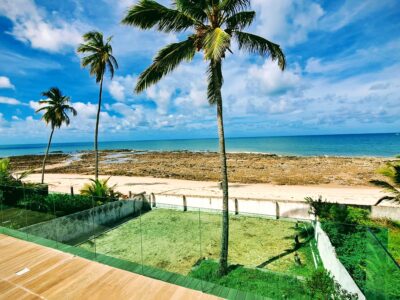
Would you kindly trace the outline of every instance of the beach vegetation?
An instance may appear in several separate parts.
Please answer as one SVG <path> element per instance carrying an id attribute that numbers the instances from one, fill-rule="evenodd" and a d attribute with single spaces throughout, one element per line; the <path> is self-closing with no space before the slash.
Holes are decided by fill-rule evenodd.
<path id="1" fill-rule="evenodd" d="M 15 205 L 27 195 L 34 193 L 39 193 L 43 195 L 48 195 L 48 187 L 41 184 L 33 183 L 24 183 L 22 179 L 26 178 L 32 171 L 25 171 L 18 173 L 12 173 L 10 165 L 10 160 L 7 158 L 3 159 L 0 159 L 0 201 L 4 204 L 11 205 Z"/>
<path id="2" fill-rule="evenodd" d="M 389 162 L 383 167 L 377 171 L 388 179 L 386 181 L 382 180 L 373 180 L 370 182 L 379 187 L 385 189 L 383 190 L 389 194 L 379 199 L 375 204 L 377 207 L 381 202 L 386 201 L 395 202 L 400 204 L 400 162 Z"/>
<path id="3" fill-rule="evenodd" d="M 134 26 L 146 30 L 154 28 L 162 32 L 174 32 L 178 33 L 192 29 L 186 40 L 168 45 L 159 51 L 151 64 L 139 77 L 135 90 L 138 93 L 157 83 L 165 76 L 177 68 L 183 62 L 191 61 L 195 56 L 196 52 L 202 52 L 208 65 L 207 74 L 207 97 L 210 104 L 216 107 L 219 143 L 220 165 L 220 178 L 223 196 L 223 204 L 221 238 L 220 264 L 219 273 L 224 276 L 228 271 L 229 217 L 228 208 L 229 199 L 228 192 L 228 176 L 223 115 L 223 101 L 222 97 L 223 75 L 222 65 L 227 53 L 232 53 L 232 43 L 236 42 L 240 50 L 263 56 L 270 56 L 272 60 L 277 61 L 280 68 L 285 69 L 285 57 L 280 46 L 264 38 L 244 31 L 255 20 L 255 12 L 250 10 L 251 0 L 198 1 L 190 0 L 178 0 L 173 2 L 173 8 L 168 8 L 152 0 L 141 0 L 128 10 L 122 21 L 123 24 Z"/>
<path id="4" fill-rule="evenodd" d="M 48 125 L 51 127 L 51 132 L 49 138 L 47 148 L 43 160 L 42 167 L 42 171 L 41 182 L 43 185 L 44 181 L 45 167 L 55 129 L 61 127 L 64 123 L 67 127 L 70 123 L 70 118 L 68 113 L 72 113 L 73 117 L 77 115 L 77 111 L 70 105 L 70 97 L 63 95 L 59 88 L 55 87 L 51 87 L 48 91 L 44 91 L 41 95 L 47 98 L 38 102 L 42 106 L 36 110 L 36 113 L 44 112 L 44 113 L 41 119 Z"/>
<path id="5" fill-rule="evenodd" d="M 86 196 L 92 197 L 97 200 L 108 199 L 117 199 L 119 198 L 123 195 L 115 190 L 116 186 L 115 184 L 111 186 L 108 184 L 110 177 L 106 179 L 90 179 L 90 182 L 85 184 L 80 191 L 80 194 Z"/>
<path id="6" fill-rule="evenodd" d="M 102 32 L 92 31 L 83 35 L 84 43 L 80 44 L 77 50 L 77 52 L 84 55 L 81 60 L 81 64 L 84 68 L 88 67 L 91 76 L 94 76 L 96 81 L 99 85 L 99 91 L 97 112 L 95 130 L 95 140 L 94 144 L 95 148 L 95 179 L 98 180 L 99 170 L 98 145 L 98 139 L 99 125 L 102 101 L 102 96 L 104 76 L 107 70 L 109 73 L 112 80 L 116 69 L 118 69 L 118 64 L 116 59 L 113 55 L 113 51 L 111 43 L 112 37 L 108 37 L 105 41 Z"/>
<path id="7" fill-rule="evenodd" d="M 310 198 L 305 199 L 310 205 L 310 212 L 316 213 L 321 223 L 323 230 L 327 233 L 339 259 L 360 288 L 364 293 L 374 299 L 378 299 L 380 296 L 385 295 L 390 299 L 396 299 L 400 296 L 399 291 L 392 287 L 400 285 L 400 270 L 395 260 L 398 260 L 399 251 L 397 250 L 400 246 L 400 232 L 398 223 L 388 220 L 374 220 L 370 218 L 370 211 L 366 209 L 353 207 L 346 205 L 322 201 L 321 198 L 314 200 Z M 385 284 L 376 284 L 380 280 Z"/>

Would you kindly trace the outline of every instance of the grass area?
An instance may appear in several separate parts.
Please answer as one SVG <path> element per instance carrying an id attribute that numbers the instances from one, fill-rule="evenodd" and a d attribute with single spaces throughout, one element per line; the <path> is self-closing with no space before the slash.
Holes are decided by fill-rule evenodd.
<path id="1" fill-rule="evenodd" d="M 0 223 L 1 221 L 0 227 L 5 227 L 13 229 L 19 229 L 31 225 L 42 222 L 47 221 L 54 218 L 54 215 L 35 211 L 27 210 L 22 208 L 16 207 L 11 207 L 3 205 L 0 211 Z"/>
<path id="2" fill-rule="evenodd" d="M 400 222 L 396 222 L 388 220 L 373 220 L 374 224 L 381 227 L 387 228 L 388 232 L 387 239 L 387 246 L 384 241 L 384 245 L 388 247 L 387 248 L 396 261 L 400 264 Z"/>
<path id="3" fill-rule="evenodd" d="M 142 263 L 141 252 L 143 250 L 143 263 L 147 265 L 182 274 L 188 274 L 196 263 L 203 258 L 218 259 L 220 250 L 221 219 L 220 214 L 191 212 L 185 212 L 167 209 L 156 209 L 126 223 L 115 229 L 105 233 L 95 239 L 97 252 L 139 263 Z M 258 217 L 242 216 L 230 216 L 230 238 L 229 263 L 243 265 L 247 267 L 256 267 L 303 276 L 310 274 L 315 268 L 308 240 L 300 236 L 300 247 L 294 252 L 294 238 L 303 228 L 301 222 L 297 229 L 294 222 L 272 220 Z M 84 248 L 94 250 L 93 240 L 80 245 Z M 297 251 L 302 265 L 296 265 L 294 257 Z M 199 228 L 199 219 L 202 224 Z"/>
<path id="4" fill-rule="evenodd" d="M 202 263 L 189 274 L 190 276 L 217 284 L 223 286 L 243 291 L 249 292 L 253 294 L 259 295 L 273 299 L 310 299 L 310 295 L 308 294 L 304 280 L 300 280 L 295 277 L 275 273 L 268 271 L 263 271 L 256 269 L 249 269 L 242 267 L 233 267 L 227 275 L 223 277 L 219 277 L 217 274 L 218 270 L 218 263 L 210 260 L 203 261 Z"/>

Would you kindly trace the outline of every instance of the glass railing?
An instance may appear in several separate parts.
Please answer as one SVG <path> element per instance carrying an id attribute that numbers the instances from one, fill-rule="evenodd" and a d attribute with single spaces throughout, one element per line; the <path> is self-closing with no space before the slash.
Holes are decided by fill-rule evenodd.
<path id="1" fill-rule="evenodd" d="M 390 228 L 373 225 L 369 226 L 361 225 L 336 223 L 331 221 L 322 221 L 322 228 L 327 234 L 335 250 L 337 256 L 358 287 L 366 297 L 366 299 L 400 299 L 400 292 L 397 286 L 400 286 L 400 268 L 392 253 L 388 251 L 389 241 L 391 237 Z"/>
<path id="2" fill-rule="evenodd" d="M 230 299 L 243 299 L 248 296 L 273 299 L 310 299 L 310 281 L 317 269 L 323 266 L 315 239 L 313 223 L 308 220 L 279 218 L 261 214 L 229 214 L 229 273 L 219 277 L 219 260 L 222 225 L 222 215 L 220 210 L 187 206 L 185 202 L 181 205 L 165 204 L 157 201 L 154 206 L 149 195 L 143 194 L 119 201 L 107 199 L 47 192 L 44 188 L 0 186 L 0 233 L 12 236 L 143 275 Z M 395 287 L 399 287 L 399 267 L 385 248 L 388 238 L 388 231 L 340 224 L 322 224 L 323 228 L 327 233 L 333 244 L 338 243 L 341 231 L 353 233 L 354 240 L 338 248 L 337 255 L 368 299 L 398 299 L 400 293 Z"/>

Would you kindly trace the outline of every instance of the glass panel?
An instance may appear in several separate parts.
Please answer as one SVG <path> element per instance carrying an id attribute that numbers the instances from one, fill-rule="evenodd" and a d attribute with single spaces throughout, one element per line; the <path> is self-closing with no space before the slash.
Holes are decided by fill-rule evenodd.
<path id="1" fill-rule="evenodd" d="M 19 229 L 21 231 L 26 233 L 29 241 L 38 242 L 38 239 L 46 239 L 52 241 L 56 241 L 55 218 L 54 205 L 52 200 L 49 196 L 48 187 L 47 185 L 27 185 L 24 191 L 24 199 L 22 203 L 25 210 L 26 223 L 24 227 Z"/>
<path id="2" fill-rule="evenodd" d="M 141 217 L 142 223 L 143 259 L 144 265 L 183 275 L 188 275 L 200 259 L 199 242 L 199 232 L 198 209 L 186 207 L 186 211 L 183 206 L 162 205 L 157 202 L 157 207 L 148 212 Z"/>
<path id="3" fill-rule="evenodd" d="M 399 288 L 400 284 L 400 267 L 390 254 L 384 247 L 386 246 L 381 242 L 382 234 L 378 240 L 373 231 L 368 230 L 366 237 L 367 244 L 366 251 L 366 276 L 364 293 L 367 299 L 400 299 L 400 292 Z"/>
<path id="4" fill-rule="evenodd" d="M 21 186 L 2 185 L 0 188 L 0 197 L 2 205 L 1 226 L 5 228 L 15 229 L 16 230 L 22 228 L 26 226 L 26 213 L 24 201 L 24 190 Z"/>
<path id="5" fill-rule="evenodd" d="M 95 207 L 91 216 L 93 220 L 93 228 L 89 237 L 85 240 L 79 243 L 79 247 L 96 253 L 97 259 L 101 255 L 105 255 L 140 264 L 141 262 L 141 246 L 140 223 L 140 219 L 142 207 L 146 202 L 142 200 L 142 196 L 135 199 L 115 201 L 110 201 L 106 199 L 94 199 Z M 142 270 L 138 268 L 136 271 Z"/>

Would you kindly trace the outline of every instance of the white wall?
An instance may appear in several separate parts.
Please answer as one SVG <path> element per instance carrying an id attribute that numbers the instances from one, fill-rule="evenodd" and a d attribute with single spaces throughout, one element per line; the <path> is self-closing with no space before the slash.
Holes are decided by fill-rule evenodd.
<path id="1" fill-rule="evenodd" d="M 331 243 L 329 238 L 327 234 L 322 230 L 320 222 L 317 222 L 315 228 L 315 237 L 320 257 L 326 270 L 330 271 L 335 280 L 340 284 L 342 288 L 352 293 L 356 293 L 359 297 L 360 300 L 366 299 L 365 297 L 346 269 L 337 257 L 336 254 L 335 249 Z"/>

